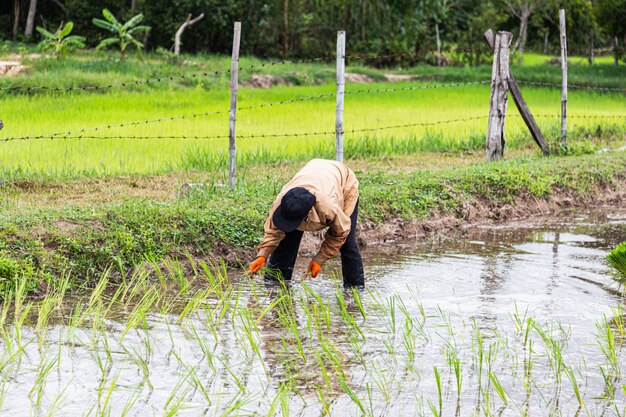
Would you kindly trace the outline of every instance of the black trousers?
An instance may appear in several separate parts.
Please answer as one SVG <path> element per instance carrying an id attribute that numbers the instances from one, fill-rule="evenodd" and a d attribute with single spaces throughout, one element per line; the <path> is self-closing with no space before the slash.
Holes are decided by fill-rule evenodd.
<path id="1" fill-rule="evenodd" d="M 296 230 L 285 234 L 285 236 L 271 255 L 267 267 L 266 278 L 278 280 L 290 280 L 292 276 L 294 267 L 303 233 L 302 231 Z M 361 254 L 356 241 L 356 229 L 358 213 L 358 200 L 354 210 L 351 216 L 351 230 L 345 242 L 340 249 L 342 265 L 343 282 L 345 286 L 364 286 L 364 273 Z"/>

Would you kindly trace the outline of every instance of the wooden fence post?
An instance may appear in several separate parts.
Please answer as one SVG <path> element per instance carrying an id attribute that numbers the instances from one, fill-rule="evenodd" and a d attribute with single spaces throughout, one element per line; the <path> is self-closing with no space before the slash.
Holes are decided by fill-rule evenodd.
<path id="1" fill-rule="evenodd" d="M 507 103 L 509 68 L 509 49 L 512 38 L 512 33 L 508 32 L 498 32 L 496 36 L 494 48 L 494 60 L 492 70 L 492 75 L 488 129 L 486 141 L 486 160 L 489 161 L 497 160 L 503 157 L 503 152 L 505 144 L 504 135 L 504 131 Z"/>
<path id="2" fill-rule="evenodd" d="M 545 140 L 523 96 L 511 71 L 509 69 L 508 82 L 508 87 L 515 103 L 534 140 L 541 149 L 544 155 L 550 155 L 549 146 Z M 492 30 L 488 29 L 484 34 L 485 39 L 489 47 L 493 52 L 495 48 L 495 38 Z"/>
<path id="3" fill-rule="evenodd" d="M 567 87 L 568 83 L 567 78 L 567 48 L 566 29 L 565 10 L 561 8 L 559 14 L 560 32 L 561 54 L 562 84 L 561 114 L 561 146 L 567 146 L 566 135 L 566 122 L 567 100 Z"/>
<path id="4" fill-rule="evenodd" d="M 241 22 L 234 22 L 234 32 L 232 52 L 231 71 L 231 80 L 230 84 L 231 90 L 229 127 L 229 180 L 231 189 L 235 186 L 236 162 L 236 114 L 237 102 L 238 80 L 239 54 L 240 44 Z"/>
<path id="5" fill-rule="evenodd" d="M 336 79 L 337 83 L 336 98 L 336 152 L 335 159 L 338 161 L 343 162 L 343 134 L 344 126 L 343 121 L 344 109 L 345 87 L 345 31 L 337 31 L 337 58 Z"/>

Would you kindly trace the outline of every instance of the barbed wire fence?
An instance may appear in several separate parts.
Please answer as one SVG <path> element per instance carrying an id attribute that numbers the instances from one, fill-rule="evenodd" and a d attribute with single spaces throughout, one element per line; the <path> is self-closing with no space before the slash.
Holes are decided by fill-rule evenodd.
<path id="1" fill-rule="evenodd" d="M 100 126 L 35 135 L 8 137 L 0 137 L 0 142 L 10 142 L 32 140 L 76 140 L 83 139 L 120 140 L 152 140 L 173 139 L 180 140 L 203 139 L 228 139 L 234 143 L 235 139 L 298 138 L 336 135 L 336 149 L 343 149 L 343 134 L 360 134 L 415 127 L 428 127 L 483 120 L 488 120 L 491 124 L 491 116 L 483 114 L 444 120 L 408 123 L 362 128 L 344 129 L 343 124 L 343 102 L 346 95 L 367 94 L 379 94 L 472 86 L 490 85 L 493 93 L 495 85 L 503 80 L 488 80 L 431 84 L 423 84 L 404 87 L 357 89 L 345 91 L 339 88 L 336 92 L 298 97 L 240 107 L 232 106 L 228 109 L 110 124 Z M 232 122 L 237 112 L 298 103 L 307 101 L 336 98 L 336 130 L 289 132 L 266 134 L 256 134 L 234 135 L 234 129 L 227 135 L 106 135 L 108 130 L 166 122 L 206 117 L 215 115 L 230 114 Z M 236 94 L 237 77 L 238 71 L 253 71 L 265 68 L 286 65 L 311 64 L 336 61 L 338 69 L 345 68 L 346 59 L 373 62 L 406 56 L 406 54 L 390 54 L 375 56 L 346 54 L 343 50 L 334 57 L 322 57 L 297 60 L 285 60 L 265 62 L 246 66 L 239 66 L 238 51 L 234 46 L 230 69 L 217 70 L 181 75 L 157 77 L 95 86 L 91 85 L 63 87 L 33 86 L 10 86 L 0 87 L 0 91 L 17 92 L 49 92 L 104 91 L 115 88 L 123 88 L 167 82 L 193 80 L 214 76 L 231 75 L 231 93 Z M 626 88 L 571 84 L 571 89 L 589 90 L 604 93 L 625 93 Z M 626 119 L 626 115 L 584 114 L 586 115 L 569 115 L 570 118 L 583 119 Z M 562 84 L 529 80 L 516 80 L 522 85 L 551 88 L 562 87 Z M 231 158 L 230 176 L 231 186 L 235 184 L 235 168 L 236 158 Z M 345 72 L 337 70 L 337 86 L 345 84 Z M 522 117 L 528 125 L 527 116 L 516 101 L 521 113 L 512 117 Z M 558 118 L 555 114 L 538 114 L 536 118 Z M 507 80 L 509 86 L 516 82 L 511 73 Z M 494 58 L 502 51 L 494 50 Z"/>

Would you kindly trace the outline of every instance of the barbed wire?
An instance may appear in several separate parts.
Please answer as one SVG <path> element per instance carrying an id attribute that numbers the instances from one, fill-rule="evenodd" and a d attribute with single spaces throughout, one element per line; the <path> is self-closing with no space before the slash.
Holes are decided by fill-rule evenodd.
<path id="1" fill-rule="evenodd" d="M 606 87 L 596 86 L 592 86 L 576 84 L 568 84 L 567 87 L 572 89 L 591 90 L 603 91 L 620 92 L 626 92 L 626 88 Z M 559 83 L 543 82 L 535 81 L 531 81 L 521 80 L 517 79 L 516 81 L 521 84 L 536 86 L 547 87 L 560 88 L 563 86 Z"/>
<path id="2" fill-rule="evenodd" d="M 175 139 L 179 140 L 200 139 L 224 139 L 229 138 L 229 135 L 213 135 L 209 136 L 189 135 L 166 135 L 144 136 L 124 136 L 120 135 L 98 136 L 60 134 L 58 135 L 48 135 L 12 138 L 0 138 L 0 142 L 33 139 L 137 139 L 146 140 Z M 351 129 L 345 130 L 341 133 L 347 134 L 360 133 L 365 132 L 422 126 L 431 126 L 489 118 L 488 116 L 482 115 L 463 118 L 430 122 L 421 122 L 384 126 L 371 128 Z M 272 134 L 253 134 L 237 135 L 237 139 L 245 139 L 287 137 L 299 137 L 316 136 L 336 134 L 336 130 L 329 131 L 303 132 L 299 132 Z"/>
<path id="3" fill-rule="evenodd" d="M 95 139 L 110 140 L 114 139 L 123 140 L 162 140 L 166 139 L 187 140 L 228 139 L 229 135 L 211 135 L 207 136 L 193 135 L 172 135 L 134 136 L 112 135 L 105 136 L 71 135 L 60 134 L 55 136 L 45 135 L 47 136 L 12 138 L 0 138 L 0 142 L 4 142 L 31 139 L 61 139 L 65 140 L 74 139 Z M 349 129 L 343 131 L 342 134 L 350 134 L 415 127 L 425 127 L 488 119 L 489 115 L 477 115 L 461 118 L 435 121 L 433 122 L 419 122 L 390 125 L 369 128 Z M 251 134 L 237 135 L 237 139 L 258 139 L 284 137 L 305 137 L 329 135 L 336 135 L 336 130 L 328 130 L 326 131 L 304 132 L 298 132 L 269 134 Z M 568 119 L 624 119 L 626 122 L 626 114 L 620 115 L 601 115 L 603 114 L 591 115 L 586 114 L 584 115 L 569 115 Z M 560 119 L 560 114 L 536 114 L 534 118 L 551 118 Z M 508 117 L 522 118 L 519 114 L 508 115 Z"/>
<path id="4" fill-rule="evenodd" d="M 383 93 L 403 91 L 412 91 L 430 89 L 444 88 L 464 86 L 479 85 L 490 84 L 492 81 L 487 80 L 483 81 L 459 82 L 453 83 L 437 84 L 416 86 L 408 87 L 404 87 L 381 89 L 369 89 L 351 90 L 345 91 L 345 94 L 373 93 Z"/>
<path id="5" fill-rule="evenodd" d="M 75 130 L 39 135 L 32 135 L 20 137 L 13 137 L 0 139 L 2 141 L 7 141 L 33 139 L 43 139 L 58 136 L 73 136 L 83 133 L 100 131 L 104 130 L 150 124 L 178 120 L 189 119 L 214 115 L 227 114 L 231 110 L 221 110 L 217 111 L 207 112 L 176 116 L 164 117 L 140 121 L 119 123 Z M 466 83 L 455 83 L 441 84 L 385 89 L 375 89 L 353 90 L 345 91 L 344 94 L 377 93 L 387 93 L 397 91 L 410 91 L 439 88 L 444 88 L 465 85 L 473 85 L 482 84 L 486 82 L 470 82 Z M 327 98 L 336 97 L 336 92 L 306 96 L 265 103 L 243 107 L 238 107 L 236 111 L 242 111 L 258 109 L 300 102 Z"/>

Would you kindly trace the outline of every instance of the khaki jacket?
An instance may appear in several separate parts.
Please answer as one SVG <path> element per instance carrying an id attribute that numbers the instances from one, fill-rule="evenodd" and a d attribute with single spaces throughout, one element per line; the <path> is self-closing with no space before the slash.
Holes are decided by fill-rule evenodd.
<path id="1" fill-rule="evenodd" d="M 322 245 L 313 259 L 320 265 L 337 254 L 344 243 L 351 229 L 351 221 L 350 217 L 354 210 L 358 199 L 358 182 L 353 171 L 341 162 L 319 159 L 313 159 L 297 172 L 290 182 L 285 185 L 274 201 L 264 226 L 264 239 L 258 247 L 258 255 L 268 258 L 286 234 L 272 223 L 272 216 L 279 205 L 284 194 L 289 190 L 296 187 L 304 187 L 316 197 L 316 202 L 309 216 L 298 226 L 297 230 L 304 231 L 319 231 L 327 228 Z"/>

